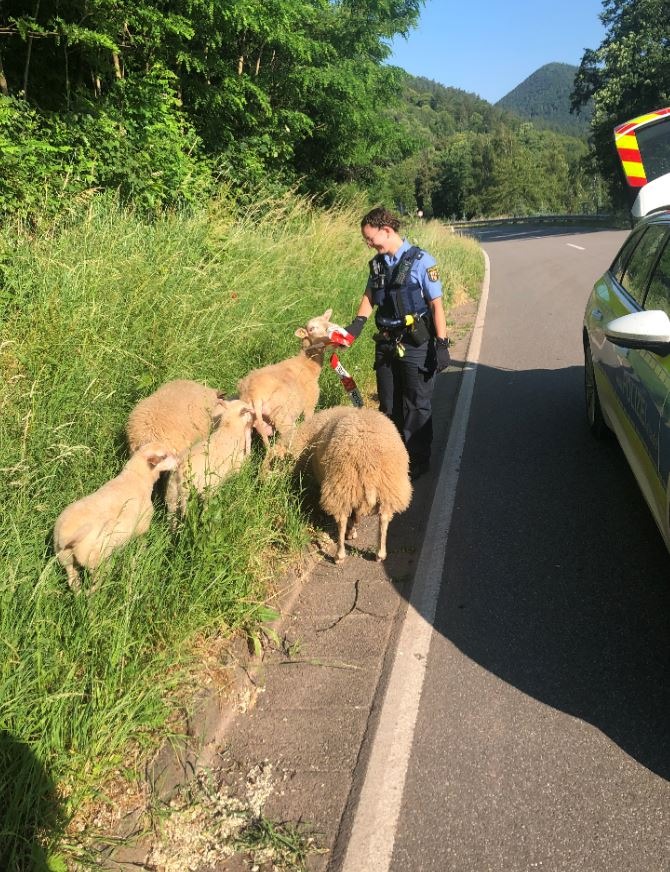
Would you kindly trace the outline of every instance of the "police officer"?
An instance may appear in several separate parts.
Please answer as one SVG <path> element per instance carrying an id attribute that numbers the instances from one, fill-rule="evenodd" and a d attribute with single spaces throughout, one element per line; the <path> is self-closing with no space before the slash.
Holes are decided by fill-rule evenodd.
<path id="1" fill-rule="evenodd" d="M 380 410 L 393 420 L 402 436 L 410 456 L 410 473 L 413 481 L 429 469 L 432 438 L 432 411 L 431 404 L 435 375 L 449 365 L 450 360 L 441 285 L 435 259 L 417 246 L 413 246 L 399 234 L 400 221 L 394 214 L 379 206 L 366 214 L 361 221 L 361 231 L 366 244 L 377 252 L 370 262 L 370 275 L 355 319 L 346 329 L 357 338 L 374 308 L 377 331 L 374 337 L 376 344 L 374 368 L 376 372 Z"/>

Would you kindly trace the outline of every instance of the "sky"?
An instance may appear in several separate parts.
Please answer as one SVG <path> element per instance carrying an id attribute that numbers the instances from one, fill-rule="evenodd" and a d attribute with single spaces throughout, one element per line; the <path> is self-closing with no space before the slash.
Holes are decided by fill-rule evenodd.
<path id="1" fill-rule="evenodd" d="M 392 42 L 393 53 L 388 61 L 414 75 L 426 77 L 442 84 L 476 94 L 494 104 L 543 65 L 554 61 L 578 66 L 586 48 L 598 49 L 606 33 L 598 15 L 604 10 L 602 0 L 426 0 L 418 25 L 406 39 L 398 38 Z"/>

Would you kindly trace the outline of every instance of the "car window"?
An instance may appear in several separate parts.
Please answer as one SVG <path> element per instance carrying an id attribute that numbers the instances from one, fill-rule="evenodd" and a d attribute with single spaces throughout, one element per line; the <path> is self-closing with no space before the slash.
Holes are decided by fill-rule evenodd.
<path id="1" fill-rule="evenodd" d="M 636 302 L 641 305 L 644 298 L 648 279 L 666 235 L 664 225 L 650 225 L 630 257 L 620 282 L 623 287 Z"/>
<path id="2" fill-rule="evenodd" d="M 620 250 L 610 270 L 618 282 L 621 283 L 624 270 L 627 265 L 630 255 L 640 240 L 646 228 L 641 228 L 637 231 L 631 233 Z"/>
<path id="3" fill-rule="evenodd" d="M 652 310 L 664 310 L 670 317 L 670 246 L 666 242 L 665 246 L 661 254 L 651 278 L 644 304 L 645 309 Z"/>

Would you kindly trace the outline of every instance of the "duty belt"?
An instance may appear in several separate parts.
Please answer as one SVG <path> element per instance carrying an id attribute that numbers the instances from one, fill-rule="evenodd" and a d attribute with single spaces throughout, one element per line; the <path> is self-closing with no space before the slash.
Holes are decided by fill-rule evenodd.
<path id="1" fill-rule="evenodd" d="M 406 315 L 403 320 L 395 318 L 389 318 L 377 315 L 375 319 L 376 325 L 380 331 L 373 336 L 374 341 L 379 342 L 386 342 L 394 346 L 394 350 L 398 357 L 403 357 L 405 353 L 405 346 L 401 340 L 407 333 L 411 333 L 419 322 L 423 321 L 428 328 L 429 326 L 429 317 L 427 311 L 426 313 L 411 315 Z M 429 337 L 427 336 L 425 342 Z"/>

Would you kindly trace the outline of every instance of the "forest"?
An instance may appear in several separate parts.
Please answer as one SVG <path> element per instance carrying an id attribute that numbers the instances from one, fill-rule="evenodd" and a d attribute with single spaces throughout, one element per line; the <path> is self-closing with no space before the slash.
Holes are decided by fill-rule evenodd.
<path id="1" fill-rule="evenodd" d="M 260 186 L 278 189 L 299 185 L 303 190 L 320 193 L 349 183 L 363 190 L 416 147 L 408 131 L 396 125 L 388 112 L 377 110 L 401 89 L 402 71 L 383 64 L 391 37 L 406 33 L 418 20 L 422 0 L 139 0 L 34 0 L 27 11 L 25 0 L 6 0 L 0 14 L 0 146 L 4 170 L 0 186 L 0 213 L 26 215 L 59 209 L 62 203 L 104 189 L 117 189 L 122 199 L 146 210 L 197 203 L 223 185 L 239 197 Z"/>
<path id="2" fill-rule="evenodd" d="M 474 95 L 420 78 L 406 77 L 401 102 L 393 114 L 397 123 L 414 131 L 416 149 L 388 172 L 381 186 L 381 197 L 408 211 L 418 207 L 428 216 L 448 220 L 458 220 L 506 215 L 554 214 L 596 212 L 609 201 L 601 177 L 590 168 L 587 139 L 538 127 L 533 123 L 492 105 Z"/>
<path id="3" fill-rule="evenodd" d="M 0 215 L 34 219 L 69 209 L 106 189 L 145 212 L 200 203 L 224 188 L 237 203 L 290 188 L 318 197 L 326 204 L 362 192 L 372 201 L 385 201 L 402 210 L 448 219 L 544 212 L 589 212 L 608 207 L 610 192 L 616 193 L 614 154 L 610 141 L 612 124 L 664 101 L 669 66 L 661 51 L 668 18 L 662 0 L 605 0 L 603 16 L 610 31 L 602 47 L 586 52 L 575 83 L 572 106 L 584 108 L 595 97 L 594 137 L 591 149 L 585 137 L 543 129 L 471 94 L 407 74 L 387 63 L 391 38 L 408 33 L 418 22 L 423 0 L 174 0 L 118 0 L 31 0 L 5 0 L 0 11 L 0 152 L 4 169 L 0 184 Z M 623 83 L 614 107 L 611 78 Z M 643 70 L 631 63 L 636 50 L 644 57 Z M 648 25 L 663 20 L 665 29 Z"/>

